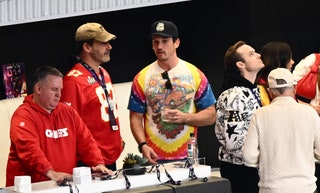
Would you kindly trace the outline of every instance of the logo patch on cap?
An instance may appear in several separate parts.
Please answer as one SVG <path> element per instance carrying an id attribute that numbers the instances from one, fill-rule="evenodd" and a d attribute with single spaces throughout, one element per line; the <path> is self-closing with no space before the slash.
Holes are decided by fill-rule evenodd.
<path id="1" fill-rule="evenodd" d="M 156 27 L 156 31 L 164 31 L 165 29 L 164 23 L 158 23 Z"/>

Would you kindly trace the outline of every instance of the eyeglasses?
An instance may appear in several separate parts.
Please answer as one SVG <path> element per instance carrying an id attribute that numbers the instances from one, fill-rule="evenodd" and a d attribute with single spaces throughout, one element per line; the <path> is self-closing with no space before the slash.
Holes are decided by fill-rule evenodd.
<path id="1" fill-rule="evenodd" d="M 165 88 L 168 89 L 172 89 L 172 85 L 168 75 L 168 72 L 166 71 L 162 73 L 161 74 L 162 78 L 167 80 L 165 84 Z"/>

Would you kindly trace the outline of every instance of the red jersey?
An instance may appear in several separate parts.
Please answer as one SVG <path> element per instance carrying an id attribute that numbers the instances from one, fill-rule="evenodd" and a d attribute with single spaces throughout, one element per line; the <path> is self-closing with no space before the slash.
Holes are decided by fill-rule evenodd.
<path id="1" fill-rule="evenodd" d="M 103 73 L 110 101 L 113 105 L 115 107 L 113 111 L 118 125 L 118 130 L 113 130 L 110 124 L 108 112 L 109 105 L 102 87 L 94 78 L 90 71 L 85 68 L 82 64 L 78 63 L 67 73 L 63 80 L 63 87 L 61 101 L 74 107 L 78 112 L 90 130 L 99 147 L 102 152 L 104 159 L 106 165 L 114 164 L 119 157 L 123 149 L 122 146 L 122 140 L 120 132 L 117 104 L 111 79 L 108 73 L 104 68 L 100 67 Z"/>
<path id="2" fill-rule="evenodd" d="M 14 176 L 25 175 L 31 175 L 32 183 L 49 180 L 46 176 L 47 171 L 51 169 L 60 172 L 64 172 L 72 174 L 73 168 L 77 166 L 77 155 L 89 166 L 94 166 L 103 163 L 103 157 L 89 130 L 77 112 L 71 107 L 60 102 L 55 109 L 50 114 L 32 100 L 33 95 L 30 95 L 25 98 L 23 103 L 14 113 L 11 120 L 10 135 L 11 143 L 6 174 L 6 186 L 10 186 L 14 185 Z"/>

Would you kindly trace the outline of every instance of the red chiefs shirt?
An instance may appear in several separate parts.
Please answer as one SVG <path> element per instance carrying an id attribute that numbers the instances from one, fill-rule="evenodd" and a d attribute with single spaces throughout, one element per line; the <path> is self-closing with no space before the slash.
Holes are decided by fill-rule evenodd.
<path id="1" fill-rule="evenodd" d="M 23 103 L 14 113 L 11 120 L 10 135 L 11 143 L 6 174 L 7 179 L 6 186 L 12 186 L 14 183 L 14 176 L 25 175 L 30 175 L 33 182 L 49 180 L 46 176 L 47 171 L 50 169 L 61 172 L 72 173 L 73 168 L 77 166 L 77 155 L 83 160 L 83 162 L 90 166 L 95 166 L 100 163 L 104 163 L 101 153 L 90 132 L 77 112 L 71 107 L 60 102 L 55 109 L 50 114 L 43 109 L 38 105 L 32 101 L 33 95 L 29 95 L 25 99 Z"/>
<path id="2" fill-rule="evenodd" d="M 105 163 L 109 165 L 114 163 L 119 157 L 123 149 L 122 146 L 122 139 L 121 139 L 117 105 L 113 87 L 110 76 L 106 70 L 101 67 L 108 92 L 111 102 L 115 106 L 114 113 L 119 130 L 113 130 L 110 125 L 108 111 L 109 105 L 106 99 L 106 96 L 103 89 L 100 85 L 94 78 L 90 71 L 85 68 L 82 64 L 78 63 L 67 73 L 63 80 L 63 87 L 61 101 L 75 108 L 78 112 L 90 130 L 95 140 L 96 140 L 103 155 Z"/>

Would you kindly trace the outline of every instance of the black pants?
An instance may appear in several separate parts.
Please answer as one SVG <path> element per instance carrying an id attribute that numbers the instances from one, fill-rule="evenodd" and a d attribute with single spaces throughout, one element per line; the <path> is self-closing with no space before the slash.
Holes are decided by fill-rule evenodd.
<path id="1" fill-rule="evenodd" d="M 315 175 L 317 178 L 316 184 L 317 186 L 317 191 L 320 192 L 320 163 L 318 162 L 316 162 L 315 167 Z"/>
<path id="2" fill-rule="evenodd" d="M 225 162 L 221 162 L 220 171 L 221 177 L 223 177 L 229 179 L 233 193 L 258 193 L 259 189 L 258 185 L 259 179 L 258 171 L 256 168 L 248 167 L 247 167 L 243 165 L 230 164 Z"/>
<path id="3" fill-rule="evenodd" d="M 116 171 L 117 170 L 116 165 L 116 163 L 114 163 L 110 165 L 105 165 L 107 168 L 113 171 Z M 84 166 L 89 167 L 82 162 L 83 161 L 78 161 L 77 166 L 77 167 L 81 167 Z"/>

